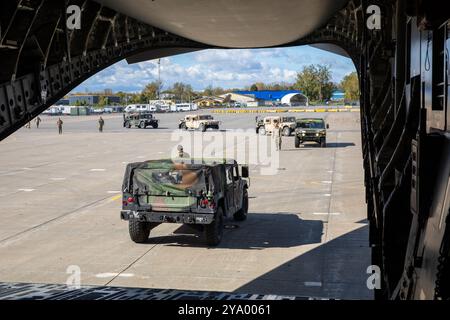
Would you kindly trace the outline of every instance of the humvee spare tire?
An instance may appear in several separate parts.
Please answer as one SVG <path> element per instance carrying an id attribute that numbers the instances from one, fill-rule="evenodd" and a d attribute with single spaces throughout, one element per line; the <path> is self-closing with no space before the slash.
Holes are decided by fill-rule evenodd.
<path id="1" fill-rule="evenodd" d="M 258 132 L 260 135 L 266 135 L 266 131 L 264 126 L 260 126 Z"/>
<path id="2" fill-rule="evenodd" d="M 215 214 L 215 218 L 213 222 L 212 223 L 205 226 L 205 231 L 206 243 L 210 246 L 217 246 L 220 242 L 222 238 L 223 234 L 223 211 L 222 207 L 219 206 Z"/>
<path id="3" fill-rule="evenodd" d="M 248 193 L 247 188 L 244 188 L 243 193 L 243 199 L 242 208 L 236 212 L 233 216 L 233 218 L 237 221 L 242 221 L 246 220 L 248 211 Z"/>
<path id="4" fill-rule="evenodd" d="M 291 134 L 291 130 L 290 128 L 286 126 L 287 127 L 284 127 L 282 132 L 284 136 L 290 136 Z"/>
<path id="5" fill-rule="evenodd" d="M 299 148 L 300 146 L 300 139 L 296 134 L 295 139 L 295 148 Z"/>

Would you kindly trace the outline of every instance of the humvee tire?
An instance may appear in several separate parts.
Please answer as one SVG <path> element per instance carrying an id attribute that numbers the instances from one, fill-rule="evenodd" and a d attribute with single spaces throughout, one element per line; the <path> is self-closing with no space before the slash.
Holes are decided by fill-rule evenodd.
<path id="1" fill-rule="evenodd" d="M 181 125 L 181 129 L 183 130 L 187 130 L 187 128 L 186 123 L 182 123 Z"/>
<path id="2" fill-rule="evenodd" d="M 320 147 L 325 148 L 326 146 L 326 139 L 324 138 L 323 137 L 320 141 Z"/>
<path id="3" fill-rule="evenodd" d="M 155 129 L 159 128 L 158 127 L 158 123 L 155 123 L 151 126 Z"/>
<path id="4" fill-rule="evenodd" d="M 246 220 L 248 211 L 248 193 L 247 188 L 244 188 L 243 193 L 243 201 L 242 208 L 233 215 L 234 220 L 238 221 L 242 221 Z"/>
<path id="5" fill-rule="evenodd" d="M 146 222 L 135 220 L 129 220 L 129 232 L 131 240 L 135 242 L 136 243 L 143 243 L 147 241 L 149 237 L 150 231 L 152 228 L 152 224 L 148 222 Z"/>
<path id="6" fill-rule="evenodd" d="M 295 148 L 299 148 L 300 146 L 300 139 L 296 134 L 295 139 Z"/>
<path id="7" fill-rule="evenodd" d="M 282 132 L 284 136 L 290 136 L 291 134 L 291 129 L 288 127 L 284 127 Z"/>
<path id="8" fill-rule="evenodd" d="M 266 135 L 266 131 L 264 127 L 262 126 L 260 126 L 258 130 L 258 133 L 261 135 Z"/>
<path id="9" fill-rule="evenodd" d="M 200 130 L 203 132 L 205 132 L 207 128 L 206 128 L 205 124 L 201 124 L 200 126 Z"/>
<path id="10" fill-rule="evenodd" d="M 222 207 L 219 206 L 215 214 L 215 218 L 213 222 L 212 223 L 205 226 L 205 231 L 206 241 L 207 245 L 212 246 L 217 246 L 220 242 L 222 240 L 223 230 L 223 211 Z"/>
<path id="11" fill-rule="evenodd" d="M 144 122 L 140 122 L 138 126 L 141 130 L 142 129 L 146 127 L 145 126 Z"/>

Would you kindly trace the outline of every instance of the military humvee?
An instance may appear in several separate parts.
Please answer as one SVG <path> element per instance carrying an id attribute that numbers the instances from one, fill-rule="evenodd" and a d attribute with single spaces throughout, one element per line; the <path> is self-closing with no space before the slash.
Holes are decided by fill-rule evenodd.
<path id="1" fill-rule="evenodd" d="M 198 227 L 204 231 L 207 245 L 218 245 L 222 238 L 224 218 L 229 217 L 241 221 L 246 219 L 248 210 L 248 167 L 237 164 L 236 160 L 217 159 L 201 160 L 178 158 L 176 159 L 154 160 L 127 164 L 122 188 L 123 192 L 121 219 L 129 221 L 129 233 L 132 240 L 137 243 L 143 243 L 148 239 L 151 229 L 162 223 L 181 223 L 188 224 Z"/>
<path id="2" fill-rule="evenodd" d="M 149 126 L 151 126 L 154 128 L 158 128 L 159 120 L 155 119 L 152 113 L 146 112 L 138 112 L 134 113 L 124 114 L 124 121 L 123 126 L 127 128 L 135 127 L 139 128 L 144 129 Z"/>
<path id="3" fill-rule="evenodd" d="M 198 129 L 204 132 L 209 128 L 215 129 L 219 129 L 219 127 L 220 121 L 214 120 L 214 118 L 210 115 L 186 115 L 185 118 L 180 120 L 179 124 L 179 128 L 184 130 L 191 129 Z"/>
<path id="4" fill-rule="evenodd" d="M 295 129 L 296 125 L 296 118 L 287 116 L 286 117 L 274 116 L 268 116 L 263 119 L 257 119 L 256 124 L 256 132 L 262 135 L 271 134 L 275 127 L 275 123 L 280 123 L 282 130 L 282 134 L 285 136 L 290 136 Z"/>
<path id="5" fill-rule="evenodd" d="M 306 141 L 311 141 L 319 143 L 321 147 L 326 147 L 326 131 L 329 127 L 329 124 L 325 125 L 325 121 L 320 118 L 300 118 L 302 119 L 297 119 L 297 123 L 295 131 L 295 147 L 299 148 L 302 143 Z"/>

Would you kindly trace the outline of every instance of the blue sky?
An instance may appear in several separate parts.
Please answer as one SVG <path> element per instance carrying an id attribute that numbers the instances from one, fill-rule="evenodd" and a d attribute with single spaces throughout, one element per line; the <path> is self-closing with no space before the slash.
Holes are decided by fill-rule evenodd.
<path id="1" fill-rule="evenodd" d="M 179 81 L 190 84 L 196 90 L 201 90 L 209 85 L 227 88 L 242 88 L 256 82 L 272 83 L 277 82 L 286 82 L 291 83 L 295 82 L 296 73 L 302 70 L 303 66 L 311 64 L 327 64 L 331 66 L 333 81 L 338 82 L 348 73 L 356 71 L 351 59 L 308 46 L 299 47 L 264 49 L 240 49 L 226 50 L 222 49 L 206 50 L 164 58 L 161 59 L 161 79 L 163 83 L 163 89 L 167 89 L 175 82 Z M 129 65 L 123 60 L 98 73 L 73 90 L 73 92 L 98 91 L 109 89 L 116 91 L 136 92 L 141 91 L 146 84 L 157 79 L 157 60 L 153 60 Z"/>

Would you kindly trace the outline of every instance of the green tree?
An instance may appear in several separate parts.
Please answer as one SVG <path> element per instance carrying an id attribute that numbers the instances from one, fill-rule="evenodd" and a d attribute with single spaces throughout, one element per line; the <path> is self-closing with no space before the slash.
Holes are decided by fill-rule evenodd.
<path id="1" fill-rule="evenodd" d="M 184 100 L 186 101 L 187 100 L 194 95 L 193 90 L 191 85 L 182 83 L 183 82 L 176 82 L 169 91 L 174 95 L 174 99 L 180 101 Z"/>
<path id="2" fill-rule="evenodd" d="M 98 102 L 98 106 L 103 107 L 107 105 L 108 105 L 108 97 L 102 95 L 101 97 L 100 95 Z"/>
<path id="3" fill-rule="evenodd" d="M 149 100 L 154 100 L 158 98 L 158 94 L 160 91 L 162 85 L 161 82 L 155 81 L 153 81 L 145 86 L 141 93 L 142 99 L 146 101 L 144 102 L 148 103 Z"/>
<path id="4" fill-rule="evenodd" d="M 349 101 L 354 101 L 359 99 L 360 92 L 359 87 L 359 82 L 358 77 L 356 72 L 352 72 L 352 73 L 346 75 L 341 82 L 340 85 L 345 94 L 345 99 Z"/>
<path id="5" fill-rule="evenodd" d="M 214 90 L 212 86 L 213 85 L 208 85 L 203 91 L 203 95 L 206 96 L 212 96 L 213 94 L 213 90 Z"/>
<path id="6" fill-rule="evenodd" d="M 326 65 L 312 65 L 314 64 L 303 67 L 302 71 L 297 73 L 297 80 L 295 84 L 294 83 L 294 88 L 300 90 L 312 101 L 322 101 L 330 98 L 335 86 L 331 81 L 331 75 L 330 66 Z"/>
<path id="7" fill-rule="evenodd" d="M 219 87 L 213 87 L 212 85 L 208 85 L 203 91 L 203 96 L 213 96 L 220 95 L 224 93 L 225 93 L 225 90 L 223 88 Z"/>

